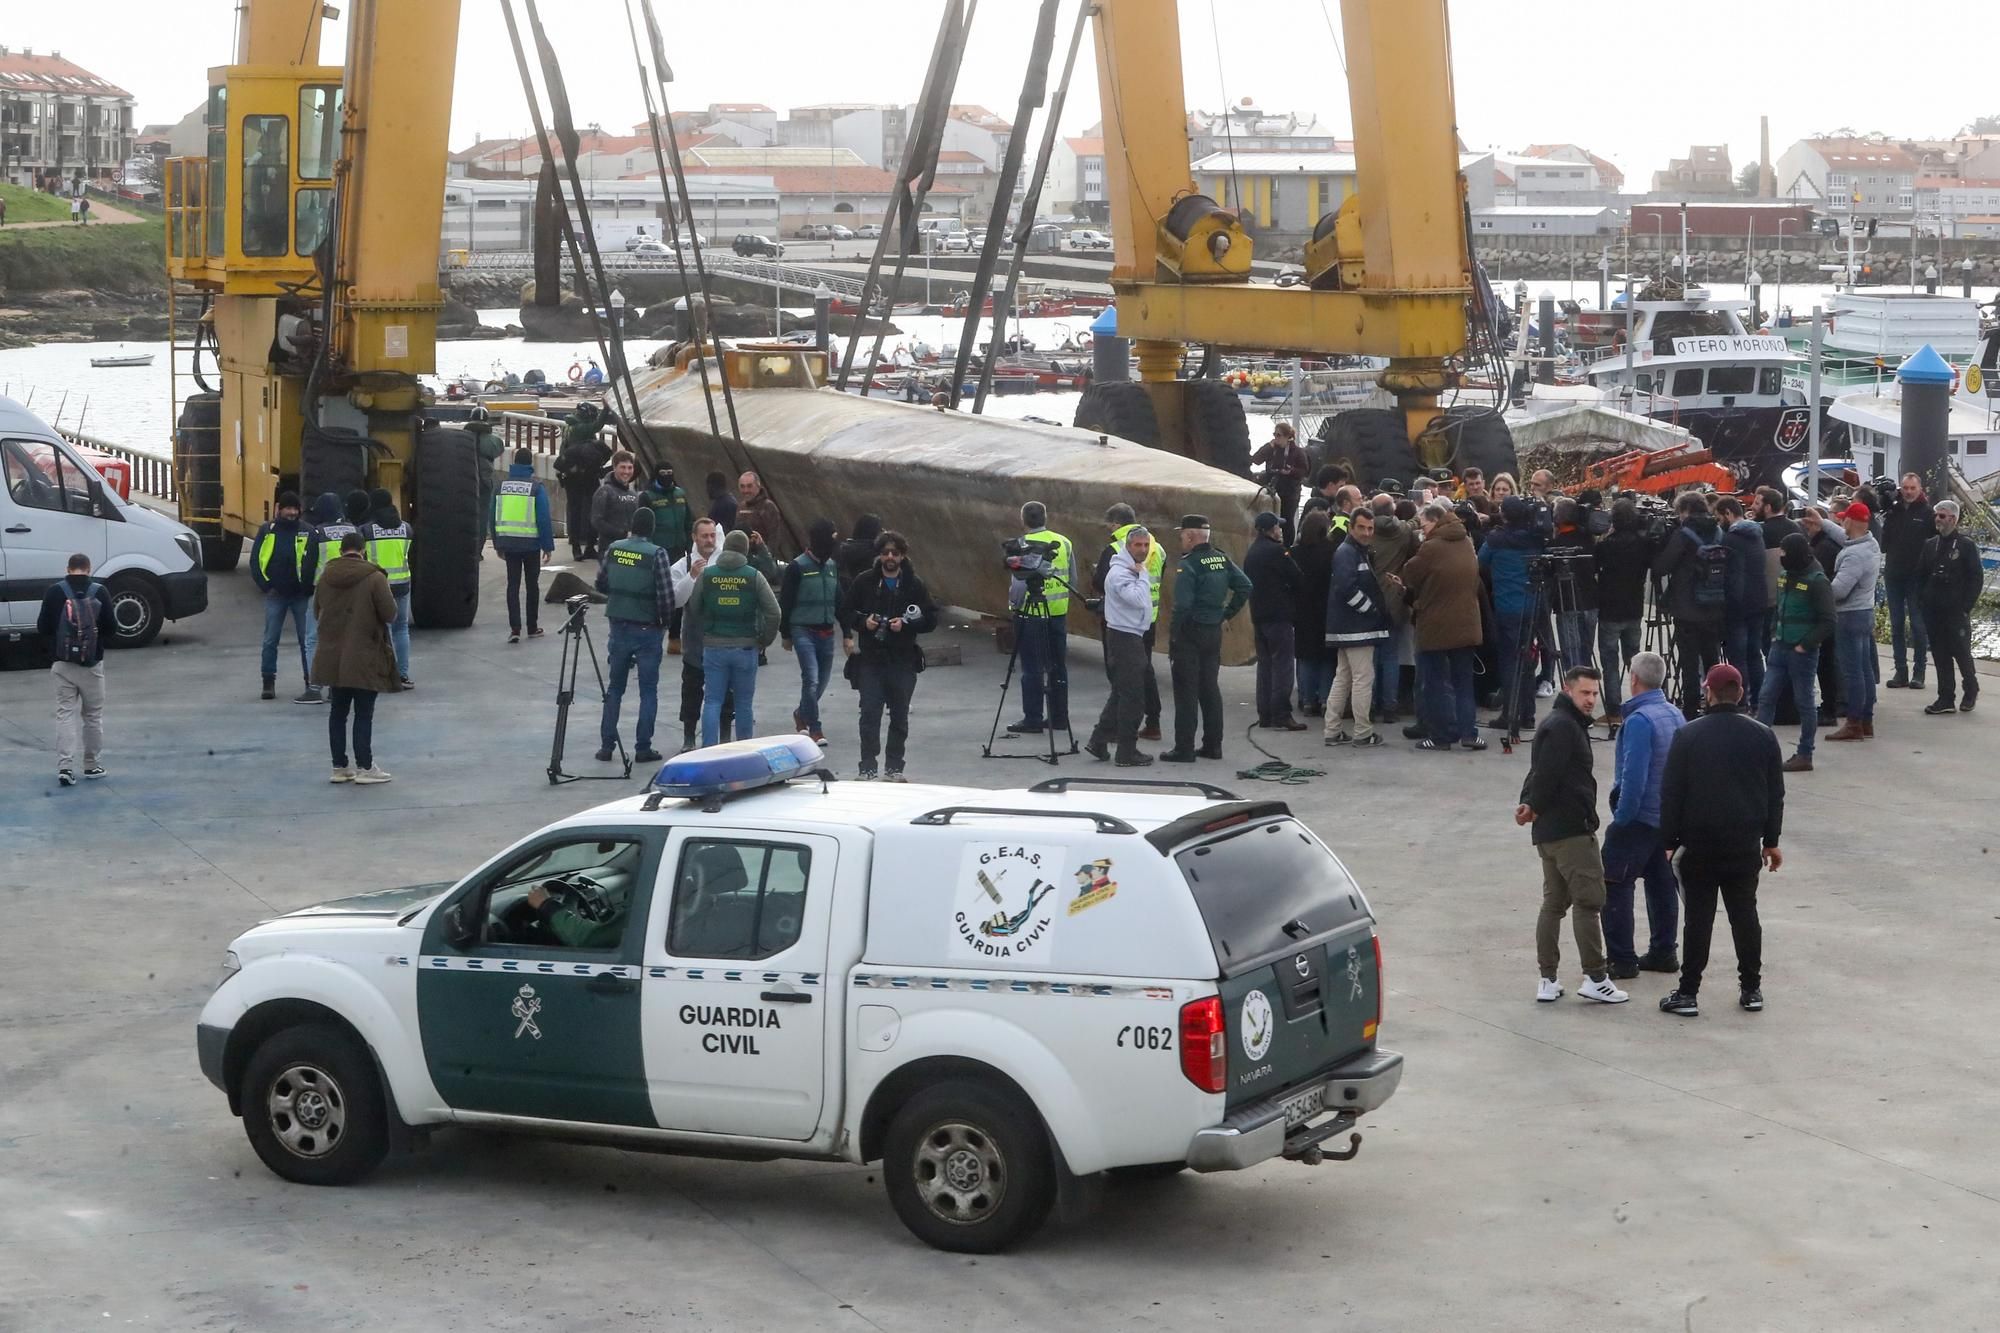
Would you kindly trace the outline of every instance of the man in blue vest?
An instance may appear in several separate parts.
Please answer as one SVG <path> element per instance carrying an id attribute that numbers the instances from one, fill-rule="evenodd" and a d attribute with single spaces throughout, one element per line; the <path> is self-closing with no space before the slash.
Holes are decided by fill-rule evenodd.
<path id="1" fill-rule="evenodd" d="M 808 531 L 808 551 L 786 567 L 779 596 L 781 643 L 797 655 L 801 677 L 801 699 L 793 714 L 794 727 L 823 745 L 825 741 L 819 705 L 831 675 L 836 637 L 851 652 L 851 641 L 840 633 L 845 595 L 834 556 L 838 538 L 834 523 L 823 518 L 814 520 Z"/>
<path id="2" fill-rule="evenodd" d="M 551 504 L 546 488 L 534 477 L 534 453 L 525 447 L 516 450 L 506 479 L 500 483 L 492 505 L 493 544 L 507 566 L 508 643 L 518 643 L 522 632 L 522 584 L 526 584 L 526 627 L 530 639 L 544 636 L 538 622 L 540 568 L 551 560 L 554 544 Z"/>
<path id="3" fill-rule="evenodd" d="M 390 492 L 379 487 L 369 494 L 371 509 L 368 520 L 358 526 L 366 544 L 366 559 L 384 571 L 397 608 L 397 616 L 389 628 L 400 683 L 405 690 L 415 688 L 410 673 L 410 609 L 412 528 L 400 515 Z"/>
<path id="4" fill-rule="evenodd" d="M 604 548 L 596 583 L 598 590 L 609 597 L 606 612 L 610 625 L 608 648 L 608 678 L 600 728 L 600 747 L 595 756 L 601 763 L 610 761 L 618 741 L 619 716 L 627 680 L 635 663 L 639 673 L 639 706 L 633 758 L 637 763 L 658 762 L 662 757 L 652 745 L 657 705 L 657 686 L 666 630 L 675 606 L 667 553 L 650 541 L 655 523 L 650 510 L 640 509 L 634 512 L 629 535 Z"/>
<path id="5" fill-rule="evenodd" d="M 278 647 L 287 617 L 291 619 L 300 649 L 304 689 L 294 702 L 304 704 L 321 702 L 310 682 L 310 661 L 316 642 L 316 629 L 311 610 L 311 595 L 316 567 L 316 553 L 310 529 L 302 522 L 299 495 L 286 490 L 276 498 L 276 517 L 260 527 L 251 544 L 251 570 L 253 581 L 263 597 L 265 614 L 261 648 L 262 699 L 274 699 Z"/>
<path id="6" fill-rule="evenodd" d="M 1042 734 L 1045 716 L 1048 730 L 1065 731 L 1069 728 L 1067 681 L 1067 612 L 1076 571 L 1071 540 L 1046 528 L 1046 506 L 1036 500 L 1022 505 L 1023 540 L 1049 557 L 1053 573 L 1037 586 L 1018 576 L 1010 581 L 1010 599 L 1020 659 L 1023 718 L 1005 728 L 1009 734 Z"/>

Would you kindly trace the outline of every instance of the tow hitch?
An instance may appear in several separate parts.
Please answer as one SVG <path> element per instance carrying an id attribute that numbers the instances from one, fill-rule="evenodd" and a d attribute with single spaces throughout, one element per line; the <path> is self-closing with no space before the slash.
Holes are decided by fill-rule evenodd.
<path id="1" fill-rule="evenodd" d="M 1349 1146 L 1343 1150 L 1322 1148 L 1322 1144 L 1353 1122 L 1337 1120 L 1328 1125 L 1306 1130 L 1288 1140 L 1283 1155 L 1286 1159 L 1299 1161 L 1308 1165 L 1317 1165 L 1326 1160 L 1351 1161 L 1357 1156 L 1363 1137 L 1357 1132 L 1349 1134 Z"/>

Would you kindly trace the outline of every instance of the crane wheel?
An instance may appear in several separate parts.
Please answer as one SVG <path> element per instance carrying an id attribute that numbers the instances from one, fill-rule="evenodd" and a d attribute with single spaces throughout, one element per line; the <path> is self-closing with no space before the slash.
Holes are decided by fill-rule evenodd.
<path id="1" fill-rule="evenodd" d="M 319 432 L 308 425 L 302 446 L 299 485 L 300 496 L 309 518 L 314 501 L 321 495 L 331 493 L 343 501 L 351 491 L 368 489 L 368 444 L 365 438 L 353 432 Z"/>
<path id="2" fill-rule="evenodd" d="M 1467 467 L 1478 467 L 1489 481 L 1503 471 L 1519 479 L 1519 463 L 1511 432 L 1500 412 L 1493 408 L 1470 405 L 1458 405 L 1445 409 L 1443 427 L 1451 442 L 1450 467 L 1454 473 L 1462 473 Z"/>
<path id="3" fill-rule="evenodd" d="M 1242 398 L 1235 389 L 1219 380 L 1195 379 L 1186 382 L 1186 418 L 1189 424 L 1193 456 L 1211 466 L 1240 477 L 1249 477 L 1251 470 L 1251 445 L 1249 425 Z"/>
<path id="4" fill-rule="evenodd" d="M 1383 480 L 1393 477 L 1406 488 L 1422 470 L 1415 446 L 1409 438 L 1404 414 L 1398 410 L 1377 408 L 1355 408 L 1327 417 L 1309 453 L 1314 470 L 1330 462 L 1346 465 L 1354 483 L 1365 491 L 1374 489 Z"/>
<path id="5" fill-rule="evenodd" d="M 419 628 L 469 628 L 477 614 L 483 528 L 479 486 L 480 462 L 472 436 L 460 430 L 433 428 L 423 432 L 417 446 L 409 495 L 414 502 L 408 518 L 415 531 L 411 551 L 411 622 Z"/>
<path id="6" fill-rule="evenodd" d="M 1158 420 L 1152 401 L 1144 385 L 1135 381 L 1112 381 L 1091 384 L 1084 391 L 1075 410 L 1073 425 L 1077 428 L 1110 435 L 1149 447 L 1161 447 L 1162 441 Z"/>

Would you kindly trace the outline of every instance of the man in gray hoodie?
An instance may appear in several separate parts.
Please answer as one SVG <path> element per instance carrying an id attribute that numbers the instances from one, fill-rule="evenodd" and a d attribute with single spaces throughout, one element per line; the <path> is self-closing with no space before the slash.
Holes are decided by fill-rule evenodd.
<path id="1" fill-rule="evenodd" d="M 1870 529 L 1872 514 L 1868 506 L 1856 500 L 1836 515 L 1848 539 L 1837 556 L 1832 582 L 1836 613 L 1836 633 L 1847 721 L 1827 739 L 1831 741 L 1859 741 L 1874 736 L 1872 721 L 1879 663 L 1874 638 L 1875 595 L 1880 569 L 1880 548 Z"/>
<path id="2" fill-rule="evenodd" d="M 754 701 L 759 652 L 775 640 L 781 621 L 781 609 L 765 575 L 750 564 L 748 535 L 739 529 L 728 533 L 721 554 L 701 571 L 684 616 L 684 637 L 700 637 L 704 676 L 703 745 L 719 744 L 722 705 L 725 695 L 733 689 L 735 701 L 735 733 L 738 740 L 754 737 Z"/>

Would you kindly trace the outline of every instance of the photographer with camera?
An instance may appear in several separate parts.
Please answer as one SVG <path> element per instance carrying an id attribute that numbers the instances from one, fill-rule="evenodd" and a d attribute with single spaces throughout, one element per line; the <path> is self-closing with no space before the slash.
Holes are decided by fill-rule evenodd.
<path id="1" fill-rule="evenodd" d="M 1010 735 L 1039 734 L 1046 728 L 1057 732 L 1069 730 L 1067 678 L 1067 615 L 1076 566 L 1071 540 L 1046 528 L 1047 508 L 1040 501 L 1030 501 L 1021 506 L 1020 517 L 1025 530 L 1021 541 L 1048 560 L 1047 575 L 1017 575 L 1010 580 L 1009 601 L 1021 657 L 1023 718 L 1005 728 Z"/>
<path id="2" fill-rule="evenodd" d="M 1172 683 L 1176 709 L 1174 748 L 1158 757 L 1167 762 L 1190 763 L 1197 758 L 1222 759 L 1223 709 L 1219 676 L 1223 624 L 1244 609 L 1252 589 L 1250 580 L 1228 555 L 1211 545 L 1212 528 L 1205 515 L 1184 515 L 1180 524 L 1181 559 L 1177 568 L 1169 642 Z M 1198 720 L 1203 744 L 1198 752 L 1194 747 Z"/>
<path id="3" fill-rule="evenodd" d="M 1762 525 L 1747 517 L 1741 502 L 1732 495 L 1716 498 L 1714 508 L 1727 555 L 1727 579 L 1724 634 L 1724 658 L 1737 668 L 1745 680 L 1746 698 L 1753 701 L 1760 697 L 1764 671 L 1764 653 L 1760 646 L 1771 599 Z"/>
<path id="4" fill-rule="evenodd" d="M 1679 703 L 1689 721 L 1701 713 L 1702 684 L 1709 670 L 1720 661 L 1728 582 L 1728 556 L 1719 527 L 1704 496 L 1688 492 L 1680 497 L 1675 507 L 1682 524 L 1668 535 L 1653 564 L 1652 575 L 1667 582 L 1666 603 L 1673 626 L 1681 677 Z"/>
<path id="5" fill-rule="evenodd" d="M 1642 648 L 1646 582 L 1661 533 L 1644 525 L 1637 503 L 1628 497 L 1615 502 L 1609 516 L 1610 530 L 1593 550 L 1599 606 L 1597 646 L 1604 677 L 1603 704 L 1607 722 L 1619 722 L 1623 716 L 1619 683 Z"/>
<path id="6" fill-rule="evenodd" d="M 1155 581 L 1151 573 L 1154 542 L 1146 528 L 1134 525 L 1125 531 L 1123 546 L 1112 559 L 1103 579 L 1106 670 L 1111 692 L 1084 748 L 1100 761 L 1110 756 L 1106 741 L 1116 739 L 1116 765 L 1123 767 L 1150 766 L 1155 757 L 1138 751 L 1136 743 L 1145 706 L 1145 680 L 1150 664 L 1146 638 L 1152 622 Z"/>
<path id="7" fill-rule="evenodd" d="M 924 669 L 923 651 L 916 638 L 936 627 L 936 610 L 924 584 L 908 561 L 908 543 L 900 533 L 887 529 L 876 540 L 877 557 L 873 567 L 856 578 L 850 587 L 842 627 L 856 638 L 858 652 L 851 660 L 853 679 L 860 693 L 858 780 L 871 781 L 878 777 L 877 756 L 881 751 L 881 720 L 885 705 L 889 714 L 885 780 L 903 783 L 909 709 L 918 674 Z"/>
<path id="8" fill-rule="evenodd" d="M 1501 524 L 1478 549 L 1478 564 L 1488 583 L 1497 627 L 1497 661 L 1502 697 L 1499 726 L 1531 731 L 1535 721 L 1535 673 L 1527 658 L 1534 629 L 1530 577 L 1530 563 L 1543 554 L 1544 538 L 1535 525 L 1535 507 L 1527 500 L 1511 493 L 1501 503 Z"/>
<path id="9" fill-rule="evenodd" d="M 1553 535 L 1548 539 L 1546 553 L 1566 561 L 1558 587 L 1568 594 L 1555 604 L 1555 629 L 1563 660 L 1567 665 L 1594 664 L 1600 604 L 1594 550 L 1596 540 L 1587 527 L 1588 517 L 1578 501 L 1560 496 L 1553 503 Z"/>
<path id="10" fill-rule="evenodd" d="M 564 492 L 567 512 L 566 531 L 574 560 L 599 558 L 598 537 L 592 521 L 593 502 L 613 450 L 601 437 L 602 428 L 614 421 L 611 414 L 602 410 L 594 401 L 579 402 L 564 429 L 564 445 L 555 462 L 555 475 Z"/>

